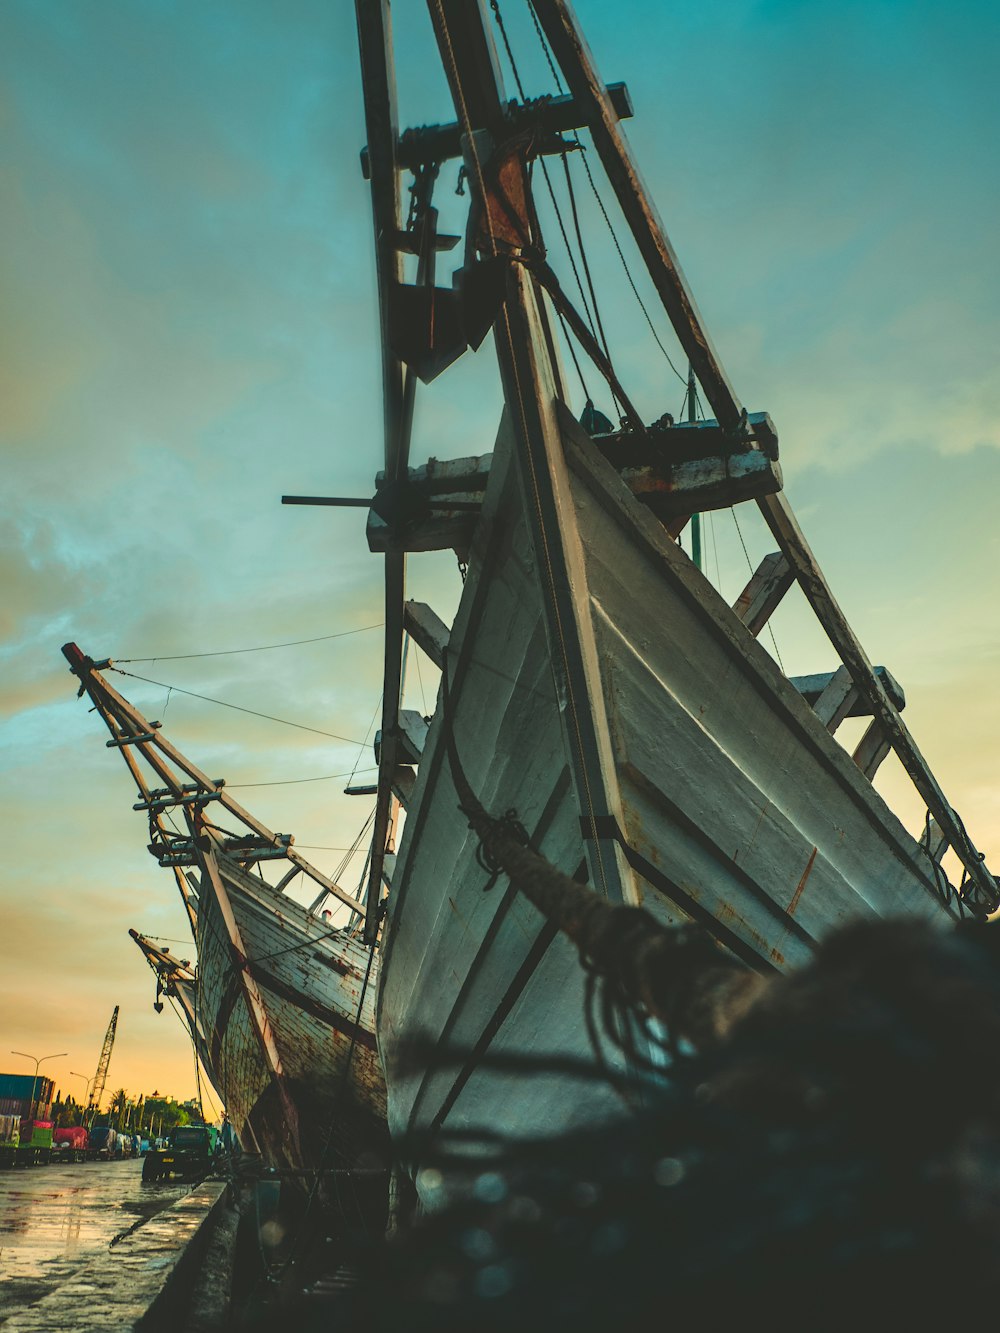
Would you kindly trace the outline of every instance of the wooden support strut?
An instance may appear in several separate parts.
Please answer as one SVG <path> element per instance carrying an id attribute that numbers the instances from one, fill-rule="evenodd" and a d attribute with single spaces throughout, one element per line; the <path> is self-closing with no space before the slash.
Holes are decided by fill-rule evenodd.
<path id="1" fill-rule="evenodd" d="M 616 840 L 602 832 L 608 814 L 621 824 L 622 814 L 589 609 L 583 555 L 572 507 L 556 402 L 562 390 L 551 354 L 551 337 L 539 303 L 543 298 L 533 275 L 515 263 L 507 274 L 507 299 L 494 333 L 506 401 L 517 444 L 518 467 L 528 528 L 542 585 L 543 613 L 569 766 L 581 811 L 595 835 L 585 843 L 592 885 L 614 902 L 637 901 L 635 879 Z M 473 136 L 465 145 L 472 158 L 483 149 L 483 132 L 497 140 L 504 132 L 504 101 L 502 83 L 482 0 L 430 0 L 430 10 L 455 105 Z M 478 172 L 470 172 L 474 189 Z"/>
<path id="2" fill-rule="evenodd" d="M 574 98 L 584 113 L 599 156 L 662 303 L 720 425 L 738 434 L 744 429 L 744 411 L 705 330 L 693 298 L 657 212 L 648 195 L 597 73 L 591 53 L 566 0 L 534 0 L 535 11 Z M 982 904 L 995 908 L 1000 900 L 1000 891 L 875 674 L 871 664 L 828 585 L 782 493 L 760 497 L 757 503 L 826 633 L 921 796 L 974 883 Z"/>

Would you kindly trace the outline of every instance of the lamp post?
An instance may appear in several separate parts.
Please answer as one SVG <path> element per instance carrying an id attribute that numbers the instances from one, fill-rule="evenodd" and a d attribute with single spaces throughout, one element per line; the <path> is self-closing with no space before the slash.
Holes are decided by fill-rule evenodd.
<path id="1" fill-rule="evenodd" d="M 89 1076 L 74 1071 L 70 1071 L 72 1076 L 81 1078 L 85 1084 L 85 1100 L 82 1106 L 81 1123 L 83 1123 L 83 1116 L 89 1103 L 91 1088 L 95 1080 L 96 1076 Z"/>
<path id="2" fill-rule="evenodd" d="M 36 1118 L 35 1109 L 35 1092 L 37 1081 L 38 1071 L 40 1064 L 49 1059 L 55 1058 L 59 1058 L 68 1054 L 64 1052 L 47 1055 L 43 1057 L 36 1057 L 27 1053 L 11 1050 L 12 1053 L 35 1062 L 35 1068 L 33 1079 L 31 1101 L 31 1117 L 32 1121 Z"/>

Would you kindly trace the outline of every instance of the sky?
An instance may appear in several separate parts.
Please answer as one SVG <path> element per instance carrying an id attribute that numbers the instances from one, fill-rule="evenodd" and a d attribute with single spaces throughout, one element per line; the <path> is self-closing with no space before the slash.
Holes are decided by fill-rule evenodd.
<path id="1" fill-rule="evenodd" d="M 0 793 L 4 853 L 0 886 L 0 1038 L 35 1055 L 68 1052 L 43 1066 L 65 1090 L 80 1089 L 70 1071 L 93 1072 L 112 1006 L 122 1007 L 109 1085 L 188 1096 L 195 1090 L 191 1050 L 176 1019 L 152 1012 L 153 982 L 127 928 L 183 942 L 185 921 L 171 879 L 152 860 L 124 767 L 75 691 L 58 648 L 69 640 L 145 679 L 111 677 L 205 771 L 226 777 L 241 801 L 332 873 L 369 811 L 332 776 L 371 765 L 370 730 L 381 688 L 381 565 L 364 544 L 364 510 L 281 508 L 282 492 L 370 496 L 381 453 L 377 320 L 368 199 L 357 161 L 364 134 L 353 13 L 348 1 L 4 0 L 0 49 L 0 433 L 5 481 L 0 500 Z M 664 4 L 579 0 L 577 11 L 605 79 L 627 81 L 637 112 L 627 131 L 725 367 L 749 410 L 769 410 L 779 430 L 786 491 L 861 642 L 905 686 L 909 726 L 975 841 L 1000 867 L 1000 742 L 997 497 L 1000 493 L 1000 284 L 996 257 L 999 11 L 983 3 L 720 0 Z M 683 389 L 651 337 L 575 161 L 583 228 L 619 374 L 647 420 L 679 408 Z M 488 451 L 500 411 L 490 340 L 419 395 L 413 461 Z M 401 126 L 453 119 L 422 4 L 395 6 Z M 708 574 L 732 601 L 772 543 L 749 506 L 707 524 Z M 791 595 L 773 620 L 778 650 L 789 674 L 833 669 L 833 651 Z M 410 591 L 450 617 L 461 589 L 453 559 L 443 554 L 410 560 Z M 528 94 L 554 91 L 520 0 L 501 5 Z M 877 784 L 912 829 L 923 815 L 890 761 Z M 462 230 L 454 163 L 441 170 L 442 227 Z M 350 744 L 197 700 L 170 685 L 350 739 Z M 413 661 L 406 704 L 429 709 L 435 673 Z M 636 279 L 667 351 L 685 368 L 636 260 Z M 186 656 L 338 635 L 310 645 L 210 657 Z M 553 262 L 571 285 L 551 226 Z M 31 1068 L 0 1050 L 0 1068 Z"/>

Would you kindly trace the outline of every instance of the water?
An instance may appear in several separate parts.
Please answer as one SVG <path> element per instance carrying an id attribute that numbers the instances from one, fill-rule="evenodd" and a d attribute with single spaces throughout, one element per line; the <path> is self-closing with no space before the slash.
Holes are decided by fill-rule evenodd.
<path id="1" fill-rule="evenodd" d="M 190 1184 L 142 1184 L 142 1162 L 137 1159 L 119 1162 L 96 1162 L 4 1170 L 0 1174 L 0 1325 L 14 1313 L 32 1304 L 70 1278 L 83 1264 L 102 1252 L 114 1264 L 114 1246 L 124 1235 L 191 1190 Z"/>

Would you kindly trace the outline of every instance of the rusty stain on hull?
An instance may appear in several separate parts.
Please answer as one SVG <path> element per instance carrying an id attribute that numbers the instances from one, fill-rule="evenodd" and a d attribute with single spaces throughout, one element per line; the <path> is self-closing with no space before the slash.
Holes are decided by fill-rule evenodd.
<path id="1" fill-rule="evenodd" d="M 797 907 L 816 859 L 818 848 L 814 846 L 810 855 L 806 866 L 797 886 L 787 910 L 789 916 L 794 916 Z"/>

